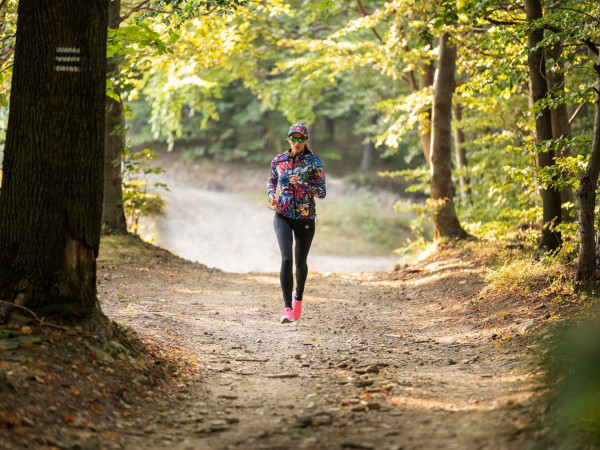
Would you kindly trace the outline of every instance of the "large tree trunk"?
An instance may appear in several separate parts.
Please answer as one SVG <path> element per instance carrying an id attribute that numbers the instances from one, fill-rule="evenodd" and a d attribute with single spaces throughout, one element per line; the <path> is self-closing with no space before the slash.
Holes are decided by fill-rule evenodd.
<path id="1" fill-rule="evenodd" d="M 452 189 L 451 168 L 452 151 L 451 146 L 452 98 L 455 87 L 455 67 L 457 52 L 456 47 L 450 43 L 448 35 L 444 34 L 440 39 L 438 65 L 434 82 L 431 151 L 431 198 L 435 211 L 433 217 L 434 222 L 435 238 L 439 239 L 445 237 L 463 239 L 469 236 L 461 226 L 455 212 Z"/>
<path id="2" fill-rule="evenodd" d="M 579 200 L 579 221 L 580 243 L 579 261 L 576 276 L 576 286 L 582 290 L 589 290 L 594 287 L 595 282 L 594 278 L 596 262 L 596 243 L 594 231 L 595 216 L 594 212 L 596 197 L 595 193 L 600 172 L 600 57 L 598 57 L 598 64 L 595 68 L 596 72 L 595 118 L 594 123 L 593 141 L 589 161 L 577 192 Z"/>
<path id="3" fill-rule="evenodd" d="M 569 121 L 569 116 L 566 104 L 562 103 L 558 107 L 551 109 L 552 134 L 553 139 L 568 138 L 572 138 L 571 127 Z M 549 70 L 547 73 L 548 84 L 554 98 L 556 96 L 555 92 L 565 89 L 565 81 L 564 74 L 560 71 Z M 561 200 L 561 204 L 570 203 L 574 201 L 573 191 L 569 186 L 565 186 L 560 192 Z M 562 54 L 562 47 L 556 44 L 553 48 L 545 50 L 548 56 L 558 62 Z M 563 207 L 562 212 L 562 220 L 565 222 L 573 222 L 574 218 L 569 214 L 569 210 Z M 568 148 L 562 147 L 556 151 L 556 157 L 564 157 L 571 156 Z"/>
<path id="4" fill-rule="evenodd" d="M 107 21 L 107 0 L 20 0 L 18 7 L 17 33 L 8 124 L 3 169 L 3 182 L 0 194 L 0 298 L 25 304 L 46 314 L 55 312 L 69 318 L 99 317 L 100 311 L 96 293 L 96 259 L 99 247 L 102 200 Z"/>
<path id="5" fill-rule="evenodd" d="M 464 134 L 461 128 L 457 124 L 462 118 L 462 107 L 454 103 L 452 109 L 454 124 L 454 143 L 460 191 L 460 195 L 463 200 L 466 200 L 469 192 L 469 181 L 466 173 L 467 169 L 467 164 L 466 151 L 464 145 Z"/>
<path id="6" fill-rule="evenodd" d="M 560 193 L 556 188 L 552 187 L 548 189 L 542 189 L 543 219 L 543 226 L 540 247 L 550 250 L 558 249 L 561 244 L 560 232 L 551 230 L 552 226 L 561 223 L 561 202 Z M 543 49 L 532 50 L 543 40 L 543 29 L 539 28 L 531 31 L 528 37 L 529 56 L 528 63 L 531 82 L 531 90 L 533 102 L 536 102 L 546 97 L 548 90 L 544 53 Z M 536 135 L 536 141 L 541 142 L 553 139 L 551 112 L 546 108 L 535 117 Z M 532 21 L 542 18 L 542 10 L 540 0 L 525 0 L 527 20 Z M 546 167 L 554 165 L 554 154 L 550 152 L 543 152 L 538 154 L 540 167 Z"/>
<path id="7" fill-rule="evenodd" d="M 103 232 L 127 234 L 127 227 L 123 205 L 122 179 L 121 164 L 125 142 L 125 122 L 122 102 L 106 97 L 104 177 L 104 195 L 102 215 Z M 119 60 L 117 56 L 113 56 L 107 62 L 107 76 L 113 79 L 116 94 L 120 96 L 120 90 L 118 86 L 119 66 Z M 120 24 L 120 18 L 121 0 L 111 0 L 109 4 L 109 27 L 117 29 Z"/>

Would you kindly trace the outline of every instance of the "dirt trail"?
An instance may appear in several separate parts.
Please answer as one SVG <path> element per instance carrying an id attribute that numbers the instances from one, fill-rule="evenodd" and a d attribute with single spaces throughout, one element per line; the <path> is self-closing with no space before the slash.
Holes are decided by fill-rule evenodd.
<path id="1" fill-rule="evenodd" d="M 116 321 L 130 325 L 139 332 L 179 348 L 182 356 L 197 358 L 198 371 L 197 380 L 181 387 L 180 393 L 140 427 L 123 426 L 121 430 L 128 448 L 224 449 L 229 448 L 376 448 L 388 449 L 437 448 L 532 448 L 537 438 L 530 421 L 535 409 L 536 380 L 528 368 L 524 345 L 516 338 L 498 343 L 494 329 L 481 327 L 487 319 L 478 299 L 483 285 L 481 266 L 454 258 L 439 262 L 434 258 L 401 272 L 337 274 L 309 273 L 303 316 L 298 326 L 278 324 L 281 307 L 278 273 L 229 274 L 169 256 L 154 255 L 154 261 L 138 262 L 116 252 L 109 259 L 100 257 L 99 293 L 104 311 Z"/>
<path id="2" fill-rule="evenodd" d="M 157 163 L 168 170 L 155 179 L 168 185 L 170 191 L 161 193 L 166 200 L 165 215 L 154 219 L 142 219 L 142 236 L 152 236 L 156 245 L 165 248 L 186 259 L 199 262 L 230 272 L 279 271 L 280 253 L 273 227 L 273 210 L 268 208 L 266 197 L 266 181 L 269 165 L 261 169 L 236 166 L 233 174 L 231 165 L 205 160 L 198 162 L 183 161 L 164 156 Z M 319 253 L 319 243 L 320 239 L 335 239 L 335 236 L 318 235 L 322 232 L 317 218 L 317 233 L 311 253 L 311 270 L 345 272 L 391 270 L 402 258 L 390 250 L 384 255 L 365 257 L 352 257 Z M 355 201 L 365 191 L 329 176 L 327 187 L 327 202 L 345 199 L 349 202 Z M 390 211 L 397 197 L 389 193 L 382 192 L 377 195 L 383 207 Z M 260 197 L 260 203 L 250 196 L 251 192 Z"/>

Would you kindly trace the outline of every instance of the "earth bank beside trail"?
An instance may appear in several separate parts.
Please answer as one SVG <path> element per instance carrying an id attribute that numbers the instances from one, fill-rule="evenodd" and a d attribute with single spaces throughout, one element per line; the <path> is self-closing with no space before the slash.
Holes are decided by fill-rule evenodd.
<path id="1" fill-rule="evenodd" d="M 483 293 L 483 261 L 473 251 L 448 250 L 401 271 L 374 273 L 309 273 L 303 316 L 299 324 L 280 325 L 281 297 L 278 273 L 231 274 L 186 261 L 134 238 L 105 237 L 100 251 L 98 287 L 102 308 L 110 318 L 136 332 L 162 354 L 169 370 L 164 371 L 159 390 L 147 374 L 135 372 L 135 363 L 127 366 L 99 360 L 101 353 L 87 353 L 96 363 L 77 363 L 120 376 L 120 384 L 93 378 L 93 373 L 81 374 L 60 358 L 58 345 L 51 340 L 14 350 L 12 361 L 3 350 L 3 368 L 31 365 L 32 354 L 50 372 L 61 367 L 77 373 L 74 381 L 43 383 L 34 376 L 0 386 L 19 392 L 10 405 L 0 399 L 0 412 L 19 405 L 22 418 L 3 417 L 0 440 L 6 447 L 115 448 L 445 448 L 529 448 L 539 446 L 548 432 L 534 418 L 545 409 L 539 399 L 543 386 L 527 352 L 528 338 L 520 335 L 534 333 L 558 308 L 551 302 L 542 300 L 543 307 L 533 307 L 522 297 L 491 298 Z M 68 349 L 85 347 L 75 338 L 62 356 L 68 357 Z M 37 403 L 44 407 L 37 415 L 25 409 Z M 92 396 L 106 399 L 100 406 L 86 399 Z M 30 393 L 28 383 L 39 387 Z"/>

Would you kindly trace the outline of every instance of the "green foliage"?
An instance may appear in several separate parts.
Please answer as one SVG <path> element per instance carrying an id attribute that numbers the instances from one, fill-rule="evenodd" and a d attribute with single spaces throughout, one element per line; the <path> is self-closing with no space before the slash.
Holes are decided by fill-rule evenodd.
<path id="1" fill-rule="evenodd" d="M 314 241 L 320 253 L 335 254 L 342 252 L 344 256 L 355 256 L 385 253 L 410 239 L 415 239 L 410 227 L 411 213 L 399 214 L 392 211 L 384 211 L 377 203 L 373 195 L 365 194 L 354 196 L 352 202 L 342 199 L 336 202 L 331 201 L 320 203 L 319 207 L 318 225 L 324 235 L 330 234 L 336 236 L 335 242 L 331 244 L 326 241 Z M 336 248 L 329 248 L 330 244 Z"/>
<path id="2" fill-rule="evenodd" d="M 0 160 L 1 162 L 4 145 L 8 120 L 8 104 L 12 79 L 13 57 L 15 41 L 17 8 L 18 0 L 7 0 L 0 9 Z"/>
<path id="3" fill-rule="evenodd" d="M 169 190 L 164 182 L 151 182 L 150 179 L 153 175 L 158 175 L 165 172 L 163 168 L 150 165 L 150 161 L 156 159 L 156 153 L 146 149 L 135 153 L 125 150 L 122 163 L 123 167 L 122 173 L 123 177 L 123 206 L 127 218 L 129 231 L 133 234 L 137 236 L 139 219 L 143 216 L 153 217 L 164 213 L 165 202 L 161 195 L 154 192 L 157 188 Z"/>
<path id="4" fill-rule="evenodd" d="M 339 165 L 348 164 L 348 155 L 359 153 L 362 143 L 376 142 L 379 152 L 396 166 L 381 175 L 402 177 L 412 182 L 407 190 L 428 193 L 430 179 L 418 133 L 428 132 L 432 87 L 418 83 L 428 66 L 437 62 L 437 37 L 446 32 L 458 49 L 456 103 L 462 107 L 463 117 L 453 125 L 464 133 L 468 166 L 460 174 L 470 182 L 466 195 L 454 196 L 459 216 L 471 233 L 491 241 L 525 232 L 532 241 L 539 232 L 541 217 L 540 190 L 551 187 L 576 189 L 590 151 L 595 57 L 586 49 L 600 37 L 600 5 L 590 0 L 544 4 L 544 18 L 527 22 L 523 5 L 490 0 L 433 1 L 401 0 L 366 0 L 356 9 L 339 0 L 310 0 L 306 2 L 273 0 L 256 3 L 233 0 L 153 0 L 151 9 L 134 13 L 116 30 L 110 30 L 108 55 L 120 61 L 120 74 L 112 74 L 107 81 L 107 96 L 124 99 L 130 111 L 128 121 L 137 143 L 154 139 L 180 145 L 187 156 L 200 155 L 231 161 L 245 160 L 266 164 L 273 154 L 286 148 L 284 132 L 290 122 L 300 121 L 317 126 L 315 149 L 320 156 Z M 545 35 L 538 49 L 559 49 L 546 59 L 546 69 L 565 76 L 565 83 L 534 105 L 529 105 L 528 33 L 543 27 Z M 544 107 L 554 109 L 564 105 L 570 110 L 572 136 L 535 144 L 534 119 Z M 578 249 L 574 224 L 558 225 L 566 239 L 565 252 L 571 255 Z M 536 162 L 542 151 L 556 154 L 556 165 L 539 170 Z M 422 223 L 436 205 L 412 206 Z M 325 133 L 321 127 L 326 121 L 334 123 L 340 132 Z M 8 1 L 6 10 L 14 12 L 16 1 Z M 0 106 L 0 123 L 5 109 Z M 1 32 L 11 33 L 10 25 Z"/>
<path id="5" fill-rule="evenodd" d="M 587 446 L 600 444 L 600 383 L 597 375 L 600 368 L 600 334 L 597 326 L 599 310 L 595 299 L 587 299 L 592 305 L 581 319 L 571 320 L 556 324 L 545 337 L 549 338 L 538 344 L 541 364 L 545 371 L 548 384 L 553 388 L 548 417 L 550 426 L 555 430 L 553 438 L 555 446 L 563 448 L 582 448 Z"/>
<path id="6" fill-rule="evenodd" d="M 430 186 L 429 182 L 430 178 L 430 174 L 429 170 L 423 169 L 405 169 L 407 170 L 391 171 L 381 171 L 377 173 L 381 177 L 401 177 L 407 181 L 416 181 L 404 189 L 407 192 L 420 192 L 429 195 Z"/>
<path id="7" fill-rule="evenodd" d="M 249 2 L 242 0 L 153 0 L 152 4 L 153 8 L 149 12 L 145 12 L 139 15 L 139 18 L 152 18 L 161 17 L 166 26 L 176 25 L 180 25 L 191 19 L 214 12 L 217 16 L 230 15 L 239 7 L 247 6 Z"/>

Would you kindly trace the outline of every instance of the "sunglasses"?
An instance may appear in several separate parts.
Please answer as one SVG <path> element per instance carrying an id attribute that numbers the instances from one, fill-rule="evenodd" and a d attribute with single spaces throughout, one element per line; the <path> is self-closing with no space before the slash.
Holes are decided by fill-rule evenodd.
<path id="1" fill-rule="evenodd" d="M 290 140 L 295 143 L 301 143 L 305 141 L 307 139 L 304 137 L 291 137 Z"/>

